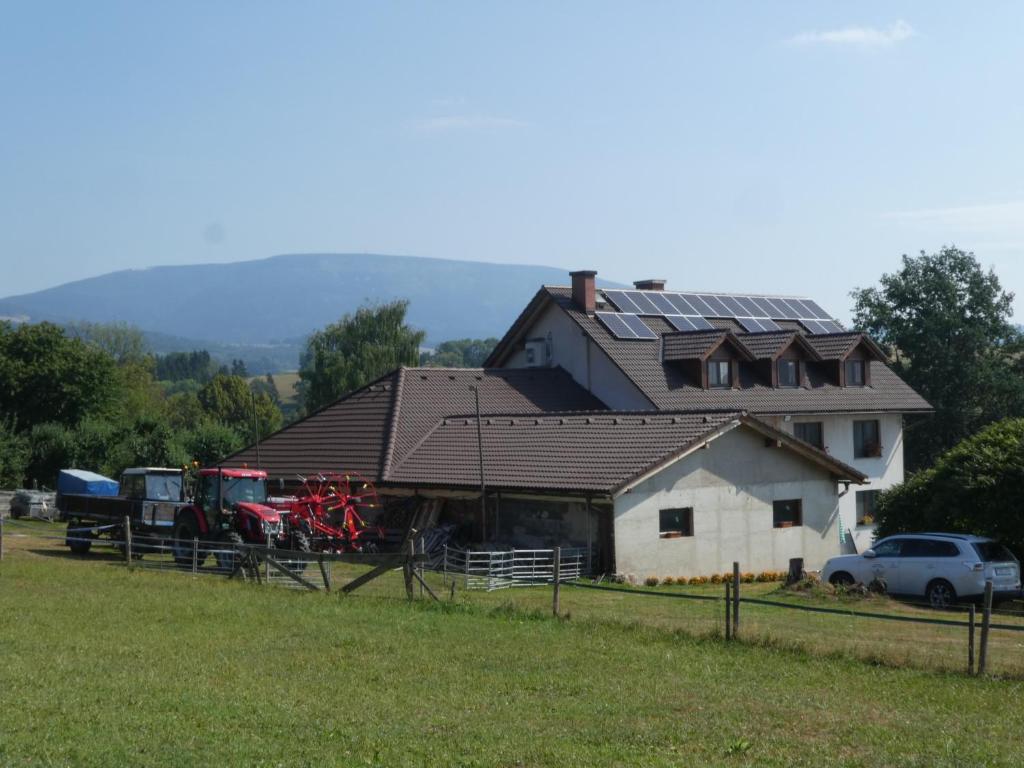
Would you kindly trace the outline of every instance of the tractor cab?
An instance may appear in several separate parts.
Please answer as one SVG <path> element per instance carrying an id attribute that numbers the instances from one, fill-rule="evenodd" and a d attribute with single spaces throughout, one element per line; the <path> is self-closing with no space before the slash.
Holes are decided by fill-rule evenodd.
<path id="1" fill-rule="evenodd" d="M 267 473 L 260 470 L 241 469 L 209 468 L 200 470 L 196 492 L 195 504 L 206 519 L 208 530 L 237 530 L 247 541 L 259 541 L 268 535 L 278 537 L 282 532 L 282 521 L 278 511 L 267 505 Z"/>

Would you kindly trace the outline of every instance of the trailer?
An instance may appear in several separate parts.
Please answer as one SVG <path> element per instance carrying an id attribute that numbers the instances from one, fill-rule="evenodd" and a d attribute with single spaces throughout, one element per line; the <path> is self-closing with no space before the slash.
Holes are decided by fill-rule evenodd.
<path id="1" fill-rule="evenodd" d="M 128 518 L 133 532 L 155 539 L 169 538 L 179 511 L 187 506 L 183 473 L 180 469 L 153 467 L 127 468 L 122 474 L 120 484 L 108 478 L 78 470 L 62 470 L 58 478 L 57 508 L 68 525 L 66 544 L 76 554 L 88 553 L 94 539 L 104 536 L 118 543 L 125 539 L 124 520 Z"/>

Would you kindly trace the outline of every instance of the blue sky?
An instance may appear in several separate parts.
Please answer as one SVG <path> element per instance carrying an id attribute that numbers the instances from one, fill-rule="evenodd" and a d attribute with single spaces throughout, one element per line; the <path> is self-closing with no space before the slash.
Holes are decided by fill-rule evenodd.
<path id="1" fill-rule="evenodd" d="M 995 268 L 1007 289 L 1024 293 L 1024 97 L 1024 4 L 1016 3 L 383 3 L 85 3 L 8 3 L 0 6 L 0 261 L 0 297 L 113 270 L 162 264 L 244 260 L 289 252 L 361 251 L 587 268 L 616 281 L 663 276 L 676 288 L 808 294 L 843 319 L 849 315 L 848 292 L 897 267 L 900 255 L 955 242 Z"/>

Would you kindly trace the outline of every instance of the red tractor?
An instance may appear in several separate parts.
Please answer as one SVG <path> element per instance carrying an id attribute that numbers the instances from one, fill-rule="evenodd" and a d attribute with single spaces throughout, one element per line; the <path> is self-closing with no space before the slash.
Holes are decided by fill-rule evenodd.
<path id="1" fill-rule="evenodd" d="M 191 564 L 193 556 L 193 540 L 198 538 L 202 542 L 221 542 L 234 545 L 246 543 L 266 545 L 269 537 L 271 546 L 283 548 L 290 545 L 309 551 L 308 539 L 303 547 L 302 537 L 288 536 L 281 513 L 267 504 L 267 474 L 262 470 L 207 468 L 199 470 L 194 500 L 177 511 L 174 519 L 172 549 L 175 561 L 182 564 Z M 231 567 L 236 561 L 236 554 L 229 549 L 216 553 L 219 567 Z M 207 551 L 201 547 L 196 553 L 200 563 L 206 559 Z"/>
<path id="2" fill-rule="evenodd" d="M 356 552 L 371 553 L 379 552 L 385 540 L 384 528 L 367 523 L 360 511 L 380 508 L 379 498 L 372 483 L 359 475 L 337 473 L 321 474 L 309 478 L 301 477 L 302 487 L 297 496 L 275 500 L 274 505 L 287 516 L 289 529 L 293 538 L 292 547 L 297 548 L 294 536 L 304 537 L 313 551 L 336 553 Z"/>

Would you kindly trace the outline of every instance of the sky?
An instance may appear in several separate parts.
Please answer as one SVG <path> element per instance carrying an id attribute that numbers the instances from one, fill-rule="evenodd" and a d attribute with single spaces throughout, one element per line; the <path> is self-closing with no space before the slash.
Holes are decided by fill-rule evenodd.
<path id="1" fill-rule="evenodd" d="M 368 252 L 593 269 L 611 281 L 666 277 L 670 288 L 814 296 L 841 320 L 850 315 L 850 291 L 898 268 L 901 256 L 952 244 L 974 252 L 1018 298 L 1016 317 L 1024 317 L 1024 7 L 1023 3 L 629 2 L 248 3 L 238 2 L 112 3 L 0 2 L 0 296 L 23 293 L 106 272 L 157 265 L 238 261 L 294 252 Z"/>

